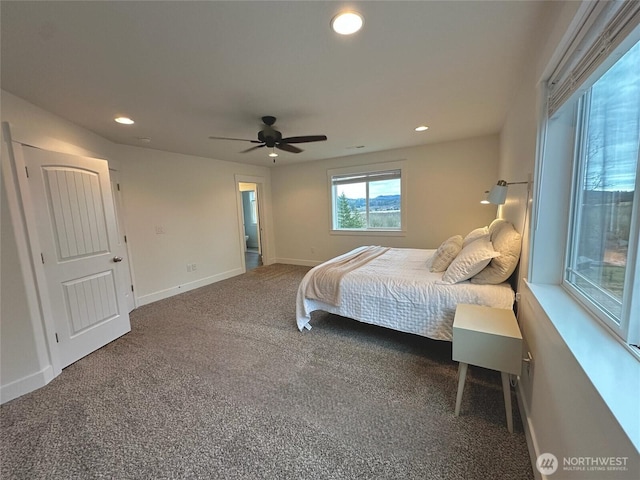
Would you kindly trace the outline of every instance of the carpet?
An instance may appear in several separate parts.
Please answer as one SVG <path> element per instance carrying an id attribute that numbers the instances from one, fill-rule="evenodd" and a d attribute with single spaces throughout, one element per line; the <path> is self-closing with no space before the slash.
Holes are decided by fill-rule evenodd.
<path id="1" fill-rule="evenodd" d="M 6 479 L 510 479 L 533 479 L 533 472 L 514 396 L 514 434 L 507 432 L 499 373 L 470 366 L 459 418 L 454 416 L 458 365 L 451 360 L 451 344 L 397 332 L 320 312 L 312 314 L 312 331 L 298 332 L 295 320 L 295 289 L 309 267 L 276 264 L 138 308 L 131 313 L 131 332 L 64 369 L 49 385 L 0 406 L 0 478 Z"/>

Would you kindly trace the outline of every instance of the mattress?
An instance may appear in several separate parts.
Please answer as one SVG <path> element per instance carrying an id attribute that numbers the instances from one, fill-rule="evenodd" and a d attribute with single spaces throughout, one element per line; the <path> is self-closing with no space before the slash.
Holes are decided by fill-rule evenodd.
<path id="1" fill-rule="evenodd" d="M 307 286 L 317 270 L 327 263 L 339 261 L 365 247 L 360 248 L 311 269 L 304 277 L 298 289 L 296 305 L 297 325 L 300 331 L 311 328 L 311 312 L 320 310 L 368 323 L 439 340 L 452 341 L 452 327 L 457 303 L 472 304 L 509 309 L 513 308 L 515 294 L 507 282 L 497 285 L 477 285 L 467 281 L 452 285 L 440 283 L 443 273 L 430 273 L 428 264 L 436 250 L 392 248 L 363 265 L 343 275 L 339 281 L 339 304 L 335 305 L 305 296 Z"/>

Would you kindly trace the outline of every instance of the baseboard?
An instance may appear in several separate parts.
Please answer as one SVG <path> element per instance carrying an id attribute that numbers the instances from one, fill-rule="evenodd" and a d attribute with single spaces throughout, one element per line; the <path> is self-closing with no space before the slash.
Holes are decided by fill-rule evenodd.
<path id="1" fill-rule="evenodd" d="M 29 375 L 5 385 L 0 386 L 0 404 L 3 404 L 46 385 L 54 378 L 53 367 L 50 365 L 40 371 Z"/>
<path id="2" fill-rule="evenodd" d="M 316 261 L 299 259 L 287 258 L 276 258 L 273 263 L 277 263 L 293 265 L 308 266 L 312 267 L 318 265 L 322 263 L 321 261 Z"/>
<path id="3" fill-rule="evenodd" d="M 516 397 L 524 430 L 534 476 L 536 480 L 546 480 L 549 478 L 540 472 L 536 467 L 536 463 L 538 456 L 542 453 L 539 449 L 533 425 L 530 420 L 530 411 L 522 388 L 522 384 L 519 380 L 517 385 L 518 391 Z"/>
<path id="4" fill-rule="evenodd" d="M 230 278 L 242 274 L 243 272 L 241 268 L 237 268 L 222 273 L 207 277 L 198 280 L 145 295 L 136 297 L 136 304 L 138 307 L 158 301 L 182 293 Z"/>

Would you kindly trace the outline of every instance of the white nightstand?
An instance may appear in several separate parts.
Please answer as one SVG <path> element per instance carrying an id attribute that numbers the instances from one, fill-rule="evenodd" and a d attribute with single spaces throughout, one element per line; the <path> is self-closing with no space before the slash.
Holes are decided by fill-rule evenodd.
<path id="1" fill-rule="evenodd" d="M 459 377 L 455 411 L 455 416 L 459 414 L 468 364 L 500 371 L 502 380 L 508 431 L 513 433 L 512 411 L 509 378 L 509 374 L 520 375 L 522 360 L 522 337 L 514 314 L 512 310 L 473 305 L 459 304 L 456 310 L 453 326 L 453 340 L 452 357 L 454 361 L 460 362 L 458 373 Z"/>

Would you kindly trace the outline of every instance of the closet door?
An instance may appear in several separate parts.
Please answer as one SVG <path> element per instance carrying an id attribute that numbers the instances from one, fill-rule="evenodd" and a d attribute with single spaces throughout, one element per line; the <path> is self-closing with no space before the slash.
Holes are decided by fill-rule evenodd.
<path id="1" fill-rule="evenodd" d="M 36 221 L 42 263 L 46 285 L 39 286 L 47 294 L 42 298 L 49 304 L 55 327 L 60 360 L 63 368 L 130 331 L 129 315 L 120 280 L 123 276 L 118 269 L 126 267 L 121 261 L 125 255 L 123 243 L 119 240 L 107 161 L 53 152 L 21 145 L 28 176 L 28 185 Z"/>

